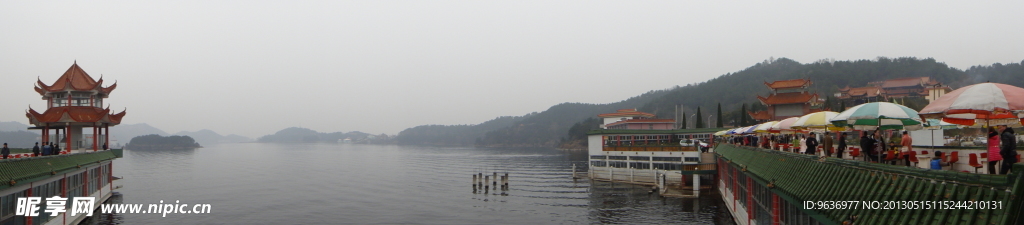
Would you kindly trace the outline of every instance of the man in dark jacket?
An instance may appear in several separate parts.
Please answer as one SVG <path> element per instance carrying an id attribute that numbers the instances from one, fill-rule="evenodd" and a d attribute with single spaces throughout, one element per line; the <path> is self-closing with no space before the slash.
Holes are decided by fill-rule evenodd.
<path id="1" fill-rule="evenodd" d="M 39 156 L 40 152 L 39 144 L 40 143 L 36 142 L 34 147 L 33 148 L 32 153 L 33 151 L 33 157 L 35 157 Z"/>
<path id="2" fill-rule="evenodd" d="M 870 161 L 877 162 L 877 152 L 874 151 L 875 146 L 874 139 L 869 136 L 867 131 L 863 131 L 861 135 L 860 144 L 861 149 L 866 156 L 864 157 L 865 161 Z"/>
<path id="3" fill-rule="evenodd" d="M 812 131 L 807 138 L 806 143 L 807 148 L 805 154 L 809 154 L 814 155 L 819 142 L 818 141 L 816 136 Z"/>
<path id="4" fill-rule="evenodd" d="M 840 135 L 838 139 L 838 147 L 836 150 L 836 157 L 839 158 L 843 158 L 843 153 L 846 149 L 847 148 L 846 137 L 846 133 L 840 133 Z"/>
<path id="5" fill-rule="evenodd" d="M 3 146 L 1 150 L 0 148 L 0 154 L 2 154 L 3 159 L 7 159 L 10 153 L 10 149 L 8 148 L 7 143 L 3 143 Z"/>
<path id="6" fill-rule="evenodd" d="M 1003 130 L 1000 136 L 1001 147 L 1000 150 L 1000 154 L 1003 158 L 1003 163 L 1000 174 L 1007 174 L 1011 168 L 1013 164 L 1017 162 L 1017 154 L 1016 149 L 1017 139 L 1015 134 L 1012 128 L 1007 127 L 1004 125 L 1000 127 L 1003 129 Z"/>

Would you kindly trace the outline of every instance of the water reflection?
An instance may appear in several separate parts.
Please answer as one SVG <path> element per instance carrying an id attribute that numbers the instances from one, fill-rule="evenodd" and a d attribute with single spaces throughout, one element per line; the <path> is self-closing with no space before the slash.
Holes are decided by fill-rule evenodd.
<path id="1" fill-rule="evenodd" d="M 588 160 L 587 152 L 532 148 L 508 149 L 445 148 L 326 144 L 297 144 L 291 145 L 246 143 L 210 146 L 195 150 L 171 151 L 127 151 L 125 158 L 115 161 L 115 176 L 123 176 L 122 201 L 129 203 L 155 203 L 161 200 L 212 205 L 212 214 L 169 215 L 135 214 L 116 215 L 100 224 L 116 224 L 122 221 L 128 224 L 154 223 L 159 224 L 360 224 L 375 223 L 469 224 L 632 223 L 721 223 L 730 224 L 732 219 L 722 212 L 721 201 L 708 192 L 698 199 L 674 199 L 648 194 L 649 188 L 644 186 L 572 179 L 572 165 L 583 171 Z M 490 190 L 473 192 L 472 174 L 491 176 L 509 174 L 509 186 L 505 191 L 488 184 Z"/>

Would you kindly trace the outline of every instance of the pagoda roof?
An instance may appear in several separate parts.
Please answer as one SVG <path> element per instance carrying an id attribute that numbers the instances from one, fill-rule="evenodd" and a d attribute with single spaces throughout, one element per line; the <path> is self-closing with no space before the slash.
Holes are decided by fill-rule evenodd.
<path id="1" fill-rule="evenodd" d="M 746 112 L 755 120 L 771 120 L 772 118 L 770 114 L 766 111 L 748 112 L 750 111 Z"/>
<path id="2" fill-rule="evenodd" d="M 32 124 L 39 126 L 48 123 L 85 122 L 83 123 L 108 123 L 112 125 L 120 124 L 121 120 L 126 113 L 126 110 L 116 114 L 110 114 L 111 110 L 108 108 L 104 109 L 96 107 L 84 106 L 66 106 L 64 107 L 53 107 L 48 109 L 44 112 L 40 113 L 30 108 L 26 115 Z"/>
<path id="3" fill-rule="evenodd" d="M 634 109 L 619 109 L 621 110 L 617 110 L 617 112 L 613 113 L 599 114 L 598 117 L 603 118 L 626 117 L 640 117 L 651 118 L 655 117 L 655 115 L 650 113 L 642 112 L 638 111 Z"/>
<path id="4" fill-rule="evenodd" d="M 795 92 L 791 93 L 785 93 L 773 94 L 766 97 L 757 96 L 758 100 L 760 100 L 763 104 L 768 105 L 785 104 L 804 103 L 808 103 L 813 101 L 817 99 L 818 95 L 816 94 L 811 94 L 803 92 Z"/>
<path id="5" fill-rule="evenodd" d="M 101 93 L 108 94 L 115 89 L 117 85 L 116 82 L 112 85 L 108 87 L 102 87 L 103 81 L 102 76 L 99 80 L 95 80 L 90 76 L 80 67 L 75 63 L 51 85 L 47 85 L 40 80 L 37 79 L 37 83 L 35 89 L 37 93 L 44 95 L 49 92 L 76 91 L 96 91 Z"/>
<path id="6" fill-rule="evenodd" d="M 798 88 L 809 86 L 812 82 L 808 79 L 794 79 L 792 80 L 787 80 L 773 81 L 772 83 L 764 82 L 766 86 L 772 89 Z"/>

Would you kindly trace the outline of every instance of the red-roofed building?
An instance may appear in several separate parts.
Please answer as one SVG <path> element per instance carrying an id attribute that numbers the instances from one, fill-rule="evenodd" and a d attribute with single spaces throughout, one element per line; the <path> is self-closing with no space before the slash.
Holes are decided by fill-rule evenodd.
<path id="1" fill-rule="evenodd" d="M 767 97 L 757 96 L 757 99 L 769 108 L 765 111 L 753 112 L 746 112 L 757 121 L 779 120 L 795 116 L 801 116 L 811 112 L 813 106 L 819 102 L 819 96 L 814 93 L 808 93 L 807 88 L 813 83 L 808 79 L 796 79 L 790 80 L 775 81 L 771 83 L 765 82 L 765 85 L 772 91 Z"/>
<path id="2" fill-rule="evenodd" d="M 913 77 L 911 78 L 901 78 L 882 81 L 869 82 L 868 86 L 852 88 L 848 87 L 840 89 L 836 96 L 839 99 L 846 102 L 848 106 L 852 106 L 870 102 L 889 101 L 895 98 L 915 98 L 919 97 L 932 101 L 946 93 L 952 91 L 951 88 L 929 77 Z"/>
<path id="3" fill-rule="evenodd" d="M 605 129 L 619 129 L 642 130 L 670 130 L 674 129 L 675 120 L 671 119 L 627 119 L 624 120 L 605 125 Z"/>
<path id="4" fill-rule="evenodd" d="M 119 125 L 126 112 L 111 114 L 109 107 L 103 109 L 103 101 L 117 87 L 116 83 L 103 88 L 103 79 L 95 80 L 90 76 L 75 63 L 50 86 L 37 79 L 35 90 L 47 103 L 47 108 L 43 113 L 38 112 L 30 107 L 26 115 L 30 123 L 36 127 L 29 128 L 42 130 L 42 143 L 54 142 L 59 145 L 63 143 L 63 149 L 73 150 L 78 149 L 86 149 L 83 130 L 84 127 L 91 127 L 93 131 L 91 136 L 93 140 L 89 140 L 92 149 L 97 150 L 109 141 L 109 126 Z M 55 131 L 55 139 L 51 139 L 51 130 Z"/>
<path id="5" fill-rule="evenodd" d="M 609 124 L 632 119 L 649 119 L 657 117 L 653 114 L 644 112 L 637 111 L 636 109 L 621 109 L 613 113 L 599 114 L 598 117 L 603 119 L 603 123 L 601 127 L 606 129 Z"/>

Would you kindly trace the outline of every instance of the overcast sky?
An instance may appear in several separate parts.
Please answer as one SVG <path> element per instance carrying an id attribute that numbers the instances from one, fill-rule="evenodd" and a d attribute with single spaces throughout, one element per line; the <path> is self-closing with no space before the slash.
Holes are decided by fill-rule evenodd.
<path id="1" fill-rule="evenodd" d="M 255 138 L 295 125 L 324 132 L 347 131 L 395 134 L 406 128 L 426 124 L 475 124 L 500 116 L 539 112 L 561 102 L 610 103 L 653 90 L 703 81 L 730 72 L 738 71 L 771 57 L 786 57 L 805 63 L 827 58 L 839 60 L 873 59 L 879 56 L 933 58 L 957 68 L 1024 61 L 1024 1 L 850 1 L 844 4 L 831 1 L 514 1 L 69 1 L 3 1 L 0 10 L 0 121 L 28 122 L 24 114 L 29 105 L 40 112 L 47 107 L 32 87 L 38 77 L 49 85 L 75 61 L 92 76 L 119 84 L 106 103 L 116 110 L 128 109 L 123 124 L 147 123 L 170 133 L 208 128 L 223 134 L 238 134 Z"/>

